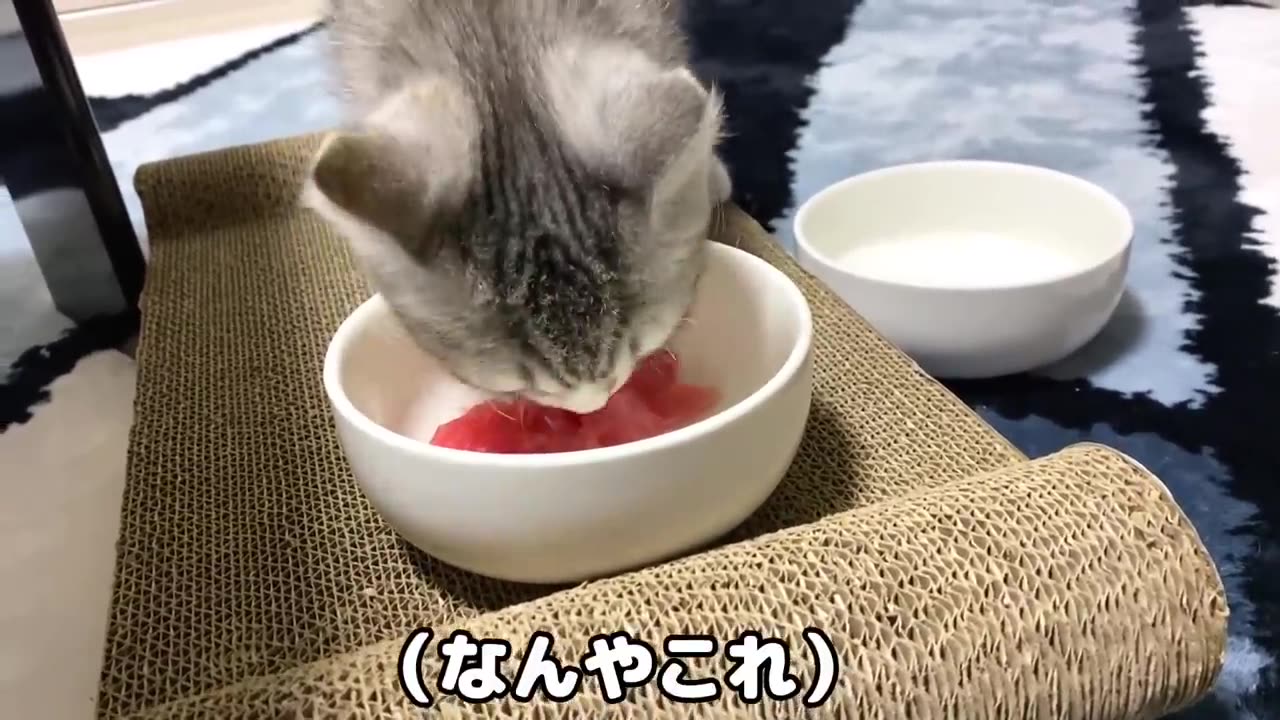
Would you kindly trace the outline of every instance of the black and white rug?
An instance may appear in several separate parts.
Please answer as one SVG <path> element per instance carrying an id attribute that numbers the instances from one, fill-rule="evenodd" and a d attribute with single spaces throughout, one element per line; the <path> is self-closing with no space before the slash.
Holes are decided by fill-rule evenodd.
<path id="1" fill-rule="evenodd" d="M 693 0 L 689 24 L 700 64 L 726 92 L 731 131 L 726 148 L 739 203 L 791 245 L 789 221 L 798 204 L 830 182 L 876 166 L 912 160 L 973 157 L 1031 162 L 1075 173 L 1107 187 L 1127 203 L 1138 222 L 1128 300 L 1104 334 L 1077 357 L 1039 375 L 952 386 L 1028 454 L 1040 455 L 1080 440 L 1097 440 L 1127 452 L 1162 476 L 1197 527 L 1226 577 L 1232 613 L 1228 664 L 1212 697 L 1182 717 L 1257 720 L 1280 717 L 1280 309 L 1280 10 L 1242 3 L 1163 0 L 978 0 L 961 4 L 947 0 Z M 0 586 L 0 704 L 21 717 L 90 717 L 109 592 L 134 380 L 133 362 L 112 348 L 128 328 L 111 320 L 75 329 L 52 309 L 6 195 L 0 192 Z M 327 128 L 339 117 L 322 62 L 323 27 L 284 26 L 79 59 L 79 66 L 140 234 L 144 227 L 130 180 L 141 162 Z"/>

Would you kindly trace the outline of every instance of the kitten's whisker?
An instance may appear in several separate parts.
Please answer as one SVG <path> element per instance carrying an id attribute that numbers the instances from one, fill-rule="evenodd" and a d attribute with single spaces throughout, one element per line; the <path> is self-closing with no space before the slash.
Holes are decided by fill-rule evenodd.
<path id="1" fill-rule="evenodd" d="M 523 422 L 519 421 L 515 418 L 502 411 L 502 410 L 492 399 L 486 402 L 493 411 L 507 419 L 520 424 L 523 429 Z"/>

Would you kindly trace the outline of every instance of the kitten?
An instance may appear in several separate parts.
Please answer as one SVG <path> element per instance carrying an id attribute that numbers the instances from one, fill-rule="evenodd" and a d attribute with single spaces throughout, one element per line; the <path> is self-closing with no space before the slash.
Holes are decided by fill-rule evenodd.
<path id="1" fill-rule="evenodd" d="M 703 268 L 704 242 L 715 207 L 731 195 L 729 176 L 716 154 L 722 115 L 720 97 L 693 77 L 672 0 L 332 0 L 330 30 L 336 63 L 353 118 L 350 126 L 325 140 L 309 176 L 302 200 L 346 237 L 369 277 L 418 344 L 465 382 L 490 393 L 522 395 L 543 404 L 580 412 L 596 410 L 625 381 L 640 358 L 661 348 L 682 321 Z"/>

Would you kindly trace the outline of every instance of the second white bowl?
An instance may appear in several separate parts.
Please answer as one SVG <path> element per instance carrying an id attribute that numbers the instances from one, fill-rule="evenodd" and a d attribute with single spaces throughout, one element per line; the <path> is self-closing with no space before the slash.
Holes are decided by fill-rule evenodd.
<path id="1" fill-rule="evenodd" d="M 896 166 L 855 176 L 826 188 L 803 204 L 793 227 L 801 266 L 822 280 L 883 335 L 935 377 L 980 378 L 1030 371 L 1065 358 L 1096 336 L 1114 312 L 1123 294 L 1133 232 L 1132 217 L 1121 202 L 1102 188 L 1077 177 L 1039 167 L 991 161 L 943 161 Z"/>

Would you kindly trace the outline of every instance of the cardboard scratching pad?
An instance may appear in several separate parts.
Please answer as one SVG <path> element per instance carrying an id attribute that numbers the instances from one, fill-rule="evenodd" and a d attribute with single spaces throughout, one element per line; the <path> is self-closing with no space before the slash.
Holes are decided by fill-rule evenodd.
<path id="1" fill-rule="evenodd" d="M 717 226 L 716 239 L 754 252 L 796 279 L 812 304 L 815 326 L 815 397 L 805 440 L 785 481 L 763 509 L 716 547 L 654 567 L 570 588 L 527 587 L 481 578 L 441 564 L 402 543 L 362 497 L 339 449 L 320 382 L 321 359 L 332 331 L 369 293 L 343 243 L 296 203 L 300 179 L 319 137 L 309 136 L 162 162 L 141 168 L 137 178 L 153 249 L 138 356 L 139 386 L 99 707 L 101 717 L 190 718 L 384 718 L 417 716 L 397 677 L 402 646 L 417 627 L 433 631 L 420 673 L 441 717 L 667 717 L 1156 718 L 1207 693 L 1224 660 L 1227 615 L 1222 582 L 1194 531 L 1157 479 L 1111 449 L 1086 444 L 1031 462 L 804 272 L 745 214 L 729 208 Z M 626 632 L 654 647 L 654 675 L 667 659 L 662 640 L 672 634 L 707 634 L 718 640 L 715 658 L 686 660 L 691 678 L 718 677 L 722 692 L 708 703 L 681 703 L 663 695 L 656 677 L 610 708 L 599 680 L 588 675 L 569 701 L 500 699 L 478 706 L 439 692 L 436 643 L 457 629 L 509 642 L 514 652 L 501 667 L 510 683 L 536 630 L 551 634 L 554 656 L 577 666 L 593 635 Z M 725 645 L 749 631 L 788 643 L 797 692 L 789 699 L 745 704 L 729 682 Z M 818 667 L 806 638 L 831 651 L 833 686 L 820 708 L 803 704 Z"/>

